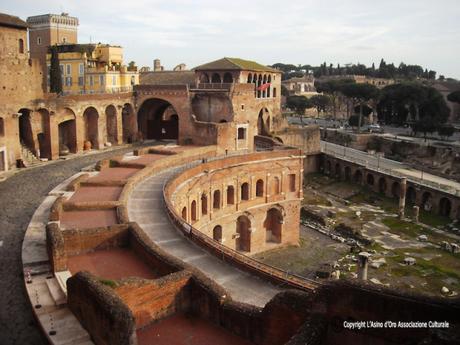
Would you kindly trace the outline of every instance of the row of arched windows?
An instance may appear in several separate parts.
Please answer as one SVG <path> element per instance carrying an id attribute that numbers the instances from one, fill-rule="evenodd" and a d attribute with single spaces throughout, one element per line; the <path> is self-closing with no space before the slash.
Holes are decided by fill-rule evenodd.
<path id="1" fill-rule="evenodd" d="M 276 97 L 276 88 L 273 88 L 273 93 L 271 84 L 272 80 L 272 76 L 266 74 L 248 73 L 247 83 L 251 83 L 255 84 L 256 94 L 256 98 L 265 98 Z"/>
<path id="2" fill-rule="evenodd" d="M 223 83 L 233 83 L 233 77 L 231 73 L 227 72 L 223 74 L 222 74 L 215 72 L 211 74 L 206 73 L 202 73 L 200 77 L 200 83 L 214 83 L 218 84 Z"/>
<path id="3" fill-rule="evenodd" d="M 221 190 L 217 189 L 212 192 L 212 208 L 217 211 L 223 207 L 222 201 Z M 246 201 L 250 200 L 250 186 L 248 182 L 243 182 L 240 187 L 240 201 Z M 232 185 L 228 185 L 226 191 L 226 205 L 235 205 L 235 187 Z M 270 195 L 280 195 L 280 177 L 274 176 L 270 185 Z M 264 179 L 257 179 L 256 184 L 255 197 L 265 197 Z M 204 193 L 200 196 L 201 206 L 201 215 L 206 216 L 208 213 L 208 195 Z M 198 208 L 196 200 L 193 200 L 190 205 L 190 218 L 192 222 L 198 221 Z M 296 192 L 296 174 L 288 174 L 288 192 Z M 185 205 L 182 210 L 182 218 L 187 220 L 187 208 Z"/>

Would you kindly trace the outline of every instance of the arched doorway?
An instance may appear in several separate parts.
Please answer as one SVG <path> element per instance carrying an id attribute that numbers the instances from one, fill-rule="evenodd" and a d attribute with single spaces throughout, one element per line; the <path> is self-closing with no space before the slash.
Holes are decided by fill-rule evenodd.
<path id="1" fill-rule="evenodd" d="M 215 190 L 213 194 L 213 209 L 220 209 L 221 201 L 221 195 L 220 190 Z"/>
<path id="2" fill-rule="evenodd" d="M 264 181 L 262 179 L 258 179 L 256 183 L 256 197 L 263 197 L 264 193 Z"/>
<path id="3" fill-rule="evenodd" d="M 439 214 L 442 216 L 446 217 L 450 217 L 452 206 L 451 202 L 448 198 L 444 197 L 443 196 L 440 200 L 439 207 Z"/>
<path id="4" fill-rule="evenodd" d="M 370 186 L 374 186 L 374 176 L 371 174 L 367 174 L 367 184 Z"/>
<path id="5" fill-rule="evenodd" d="M 135 141 L 136 130 L 135 121 L 135 115 L 134 110 L 132 105 L 128 103 L 127 103 L 123 105 L 122 114 L 122 127 L 123 135 L 122 133 L 124 143 L 131 143 Z"/>
<path id="6" fill-rule="evenodd" d="M 431 211 L 432 207 L 433 207 L 432 196 L 430 192 L 424 192 L 422 196 L 422 208 L 426 211 Z"/>
<path id="7" fill-rule="evenodd" d="M 21 109 L 18 113 L 20 114 L 19 119 L 19 136 L 21 144 L 29 149 L 33 154 L 37 156 L 37 152 L 34 140 L 31 117 L 31 109 Z"/>
<path id="8" fill-rule="evenodd" d="M 224 75 L 223 79 L 223 83 L 233 83 L 233 77 L 231 73 L 227 72 Z"/>
<path id="9" fill-rule="evenodd" d="M 342 178 L 341 177 L 341 170 L 340 165 L 341 164 L 337 163 L 335 165 L 335 177 L 338 179 Z"/>
<path id="10" fill-rule="evenodd" d="M 272 208 L 268 210 L 266 218 L 264 222 L 264 227 L 266 231 L 266 242 L 281 243 L 282 237 L 282 225 L 284 221 L 282 213 L 277 208 Z"/>
<path id="11" fill-rule="evenodd" d="M 200 83 L 209 83 L 210 81 L 209 77 L 207 73 L 202 73 L 200 77 Z"/>
<path id="12" fill-rule="evenodd" d="M 269 112 L 266 108 L 262 108 L 259 112 L 257 125 L 258 135 L 268 136 L 270 131 L 265 120 L 265 119 L 269 117 Z"/>
<path id="13" fill-rule="evenodd" d="M 90 107 L 85 110 L 83 114 L 84 124 L 84 137 L 85 143 L 90 141 L 92 149 L 100 149 L 99 142 L 98 121 L 99 115 L 97 111 L 94 107 Z"/>
<path id="14" fill-rule="evenodd" d="M 197 211 L 196 202 L 194 199 L 191 204 L 191 218 L 192 222 L 195 222 L 197 219 Z"/>
<path id="15" fill-rule="evenodd" d="M 206 215 L 207 213 L 208 204 L 207 201 L 207 196 L 204 194 L 202 194 L 201 199 L 201 205 L 202 215 Z"/>
<path id="16" fill-rule="evenodd" d="M 408 204 L 415 205 L 416 201 L 416 191 L 414 187 L 413 186 L 409 186 L 407 189 L 406 194 L 406 201 Z"/>
<path id="17" fill-rule="evenodd" d="M 221 78 L 219 74 L 217 73 L 213 73 L 211 78 L 211 82 L 214 83 L 221 83 Z"/>
<path id="18" fill-rule="evenodd" d="M 251 244 L 251 223 L 248 217 L 244 215 L 237 217 L 236 227 L 236 231 L 238 235 L 236 239 L 236 243 L 235 248 L 239 251 L 250 252 Z"/>
<path id="19" fill-rule="evenodd" d="M 379 192 L 383 194 L 385 194 L 387 189 L 387 185 L 386 181 L 384 177 L 381 177 L 379 180 Z"/>
<path id="20" fill-rule="evenodd" d="M 354 182 L 360 184 L 362 183 L 363 178 L 361 170 L 357 170 L 354 175 Z"/>
<path id="21" fill-rule="evenodd" d="M 249 200 L 249 184 L 246 182 L 241 185 L 241 200 Z"/>
<path id="22" fill-rule="evenodd" d="M 39 132 L 37 136 L 39 148 L 39 154 L 40 158 L 52 159 L 51 148 L 50 122 L 50 115 L 48 110 L 44 109 L 40 109 L 38 112 L 40 116 L 40 127 Z"/>
<path id="23" fill-rule="evenodd" d="M 105 110 L 106 120 L 107 142 L 108 142 L 112 144 L 117 144 L 118 142 L 118 138 L 117 117 L 117 112 L 115 106 L 111 105 L 109 105 Z"/>
<path id="24" fill-rule="evenodd" d="M 60 121 L 58 125 L 59 141 L 59 155 L 64 155 L 69 153 L 76 153 L 77 151 L 76 123 L 76 117 L 74 113 L 71 109 L 66 108 L 58 112 Z"/>
<path id="25" fill-rule="evenodd" d="M 227 188 L 227 205 L 233 205 L 235 202 L 234 191 L 234 187 L 230 185 Z"/>
<path id="26" fill-rule="evenodd" d="M 145 101 L 140 108 L 138 114 L 138 127 L 144 139 L 153 139 L 157 140 L 166 139 L 178 139 L 179 133 L 179 118 L 175 109 L 169 102 L 161 99 L 153 98 Z"/>
<path id="27" fill-rule="evenodd" d="M 332 171 L 332 165 L 330 161 L 328 159 L 326 162 L 326 166 L 325 173 L 326 175 L 330 175 L 332 173 L 331 169 Z"/>
<path id="28" fill-rule="evenodd" d="M 187 209 L 188 208 L 184 207 L 182 209 L 181 215 L 184 220 L 187 220 Z"/>
<path id="29" fill-rule="evenodd" d="M 218 225 L 213 228 L 213 239 L 219 242 L 222 242 L 222 227 L 219 225 Z"/>

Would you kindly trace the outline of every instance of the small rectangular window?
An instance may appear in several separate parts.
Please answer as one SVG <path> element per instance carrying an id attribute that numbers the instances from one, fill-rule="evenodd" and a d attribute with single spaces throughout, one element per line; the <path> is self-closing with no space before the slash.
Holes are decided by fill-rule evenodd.
<path id="1" fill-rule="evenodd" d="M 242 140 L 246 139 L 246 129 L 244 128 L 238 128 L 238 140 Z"/>
<path id="2" fill-rule="evenodd" d="M 85 64 L 81 63 L 79 65 L 79 74 L 82 75 L 84 74 L 84 65 Z"/>
<path id="3" fill-rule="evenodd" d="M 67 75 L 71 75 L 71 66 L 72 65 L 68 64 L 66 66 L 66 73 Z"/>
<path id="4" fill-rule="evenodd" d="M 80 76 L 78 79 L 78 85 L 80 86 L 84 86 L 84 77 Z"/>
<path id="5" fill-rule="evenodd" d="M 112 76 L 112 85 L 116 85 L 117 84 L 117 80 L 116 76 Z"/>
<path id="6" fill-rule="evenodd" d="M 296 190 L 296 175 L 294 174 L 289 174 L 289 191 L 291 192 L 295 192 Z"/>
<path id="7" fill-rule="evenodd" d="M 245 109 L 245 105 L 243 104 L 241 104 L 241 110 L 244 110 Z"/>
<path id="8" fill-rule="evenodd" d="M 72 77 L 66 77 L 65 80 L 65 85 L 68 86 L 72 86 Z"/>
<path id="9" fill-rule="evenodd" d="M 104 75 L 100 75 L 100 85 L 104 85 Z"/>
<path id="10" fill-rule="evenodd" d="M 41 45 L 42 42 L 41 37 L 37 37 L 37 45 Z"/>
<path id="11" fill-rule="evenodd" d="M 94 81 L 93 76 L 90 76 L 90 84 L 89 82 L 90 86 L 92 86 L 94 85 Z"/>

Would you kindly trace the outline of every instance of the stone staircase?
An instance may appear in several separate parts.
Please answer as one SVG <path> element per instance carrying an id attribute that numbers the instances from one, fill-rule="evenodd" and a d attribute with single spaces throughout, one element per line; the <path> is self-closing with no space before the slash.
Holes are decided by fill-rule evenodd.
<path id="1" fill-rule="evenodd" d="M 42 162 L 41 161 L 38 157 L 35 156 L 35 155 L 25 144 L 21 142 L 21 155 L 25 166 L 28 167 L 34 166 Z"/>

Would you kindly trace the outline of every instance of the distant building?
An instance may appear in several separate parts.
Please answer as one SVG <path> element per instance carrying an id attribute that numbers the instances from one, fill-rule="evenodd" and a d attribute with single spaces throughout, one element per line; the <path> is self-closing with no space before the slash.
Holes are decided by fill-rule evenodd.
<path id="1" fill-rule="evenodd" d="M 69 16 L 66 12 L 61 14 L 48 14 L 32 16 L 26 19 L 29 29 L 29 40 L 30 58 L 38 59 L 42 67 L 43 73 L 46 73 L 46 57 L 49 46 L 59 44 L 74 44 L 78 43 L 78 27 L 79 23 L 78 18 Z"/>
<path id="2" fill-rule="evenodd" d="M 289 95 L 302 95 L 307 97 L 311 97 L 313 95 L 318 94 L 314 85 L 315 78 L 311 75 L 306 75 L 302 77 L 297 77 L 282 81 L 282 85 L 285 86 L 288 91 Z"/>
<path id="3" fill-rule="evenodd" d="M 131 71 L 123 64 L 123 48 L 119 46 L 115 46 L 103 44 L 68 44 L 57 46 L 59 54 L 59 59 L 63 82 L 63 94 L 92 93 L 102 93 L 125 92 L 131 91 L 133 86 L 139 83 L 139 76 L 137 71 Z M 51 54 L 47 53 L 47 60 L 48 72 L 50 67 Z M 47 84 L 49 89 L 49 71 Z"/>

